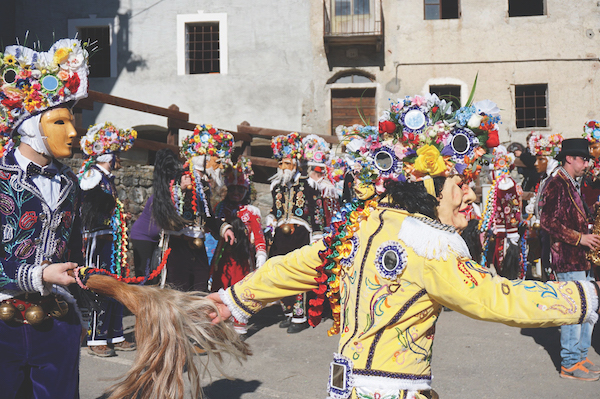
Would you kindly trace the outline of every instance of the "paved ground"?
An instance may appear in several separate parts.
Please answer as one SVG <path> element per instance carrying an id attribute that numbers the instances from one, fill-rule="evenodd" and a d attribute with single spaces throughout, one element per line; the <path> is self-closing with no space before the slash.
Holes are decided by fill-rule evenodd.
<path id="1" fill-rule="evenodd" d="M 600 398 L 600 382 L 584 382 L 560 379 L 558 375 L 560 365 L 558 328 L 540 329 L 523 329 L 473 320 L 454 312 L 444 312 L 438 323 L 433 354 L 434 387 L 442 399 L 525 398 Z M 331 319 L 314 329 L 306 330 L 296 335 L 289 335 L 277 326 L 281 313 L 277 305 L 264 310 L 253 320 L 254 327 L 248 340 L 255 354 L 242 366 L 233 361 L 226 366 L 232 380 L 228 380 L 212 368 L 212 382 L 207 377 L 203 381 L 205 399 L 266 399 L 275 398 L 298 399 L 322 399 L 326 397 L 327 375 L 331 355 L 336 349 L 337 337 L 328 337 L 326 333 L 331 324 Z M 90 355 L 83 348 L 81 363 L 81 399 L 98 399 L 116 378 L 127 371 L 136 353 L 120 352 L 118 357 L 101 359 Z M 595 331 L 590 358 L 600 365 L 600 331 Z M 129 327 L 134 323 L 133 316 L 127 316 L 125 322 Z M 131 334 L 132 326 L 125 331 Z"/>

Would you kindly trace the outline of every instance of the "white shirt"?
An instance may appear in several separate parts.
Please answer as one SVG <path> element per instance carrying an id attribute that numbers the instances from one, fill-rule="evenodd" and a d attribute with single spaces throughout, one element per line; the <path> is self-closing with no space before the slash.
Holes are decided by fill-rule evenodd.
<path id="1" fill-rule="evenodd" d="M 32 176 L 32 181 L 39 189 L 45 201 L 53 211 L 57 208 L 61 189 L 61 175 L 57 174 L 52 179 L 39 175 Z M 19 147 L 14 152 L 16 161 L 22 170 L 26 173 L 29 163 L 37 164 L 27 158 L 20 152 Z M 50 164 L 46 167 L 52 165 L 52 161 Z M 37 165 L 41 168 L 43 166 Z"/>

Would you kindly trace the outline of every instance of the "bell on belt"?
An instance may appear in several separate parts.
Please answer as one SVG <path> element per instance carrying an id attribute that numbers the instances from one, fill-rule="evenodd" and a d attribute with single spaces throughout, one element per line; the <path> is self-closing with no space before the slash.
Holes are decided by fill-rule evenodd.
<path id="1" fill-rule="evenodd" d="M 193 188 L 194 187 L 190 184 L 191 185 L 187 185 L 186 188 L 188 190 L 192 190 Z"/>
<path id="2" fill-rule="evenodd" d="M 539 230 L 540 228 L 540 223 L 538 222 L 534 222 L 532 226 L 534 228 L 532 229 Z"/>
<path id="3" fill-rule="evenodd" d="M 2 302 L 0 305 L 0 320 L 7 322 L 8 321 L 13 320 L 16 314 L 17 310 L 15 306 L 11 303 L 6 302 Z"/>
<path id="4" fill-rule="evenodd" d="M 196 248 L 200 248 L 204 245 L 204 241 L 203 239 L 198 237 L 193 240 L 193 244 Z"/>
<path id="5" fill-rule="evenodd" d="M 283 224 L 281 227 L 281 231 L 285 234 L 287 235 L 291 234 L 292 230 L 291 224 Z"/>
<path id="6" fill-rule="evenodd" d="M 40 305 L 32 304 L 26 311 L 24 316 L 26 321 L 31 325 L 35 325 L 39 324 L 44 320 L 46 315 L 43 309 Z"/>

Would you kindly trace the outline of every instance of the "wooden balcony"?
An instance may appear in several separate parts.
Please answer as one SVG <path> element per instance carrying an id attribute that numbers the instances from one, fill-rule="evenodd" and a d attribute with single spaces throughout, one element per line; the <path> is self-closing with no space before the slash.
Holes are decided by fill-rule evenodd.
<path id="1" fill-rule="evenodd" d="M 381 0 L 323 0 L 324 27 L 324 44 L 327 54 L 331 47 L 345 47 L 359 45 L 363 45 L 372 46 L 376 52 L 380 52 L 382 47 L 383 39 L 383 13 L 381 5 Z"/>

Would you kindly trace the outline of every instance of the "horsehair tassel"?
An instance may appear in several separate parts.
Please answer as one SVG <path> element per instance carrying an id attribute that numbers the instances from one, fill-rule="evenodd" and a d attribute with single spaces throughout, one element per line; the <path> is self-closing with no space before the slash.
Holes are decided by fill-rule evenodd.
<path id="1" fill-rule="evenodd" d="M 192 397 L 197 397 L 202 394 L 200 384 L 200 371 L 207 371 L 208 363 L 202 363 L 200 370 L 195 363 L 197 349 L 202 347 L 207 353 L 209 358 L 221 373 L 226 374 L 222 367 L 224 360 L 222 355 L 227 353 L 240 362 L 252 354 L 248 344 L 241 340 L 229 321 L 213 324 L 209 313 L 218 313 L 216 306 L 200 292 L 183 292 L 167 288 L 126 284 L 106 275 L 93 274 L 88 277 L 86 285 L 92 291 L 114 298 L 128 308 L 136 316 L 135 331 L 138 353 L 132 366 L 121 381 L 109 388 L 110 399 L 138 397 L 149 398 L 178 398 L 183 399 L 185 391 L 184 384 L 184 372 L 187 371 L 192 391 Z"/>

